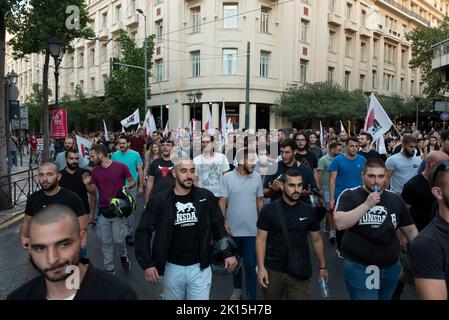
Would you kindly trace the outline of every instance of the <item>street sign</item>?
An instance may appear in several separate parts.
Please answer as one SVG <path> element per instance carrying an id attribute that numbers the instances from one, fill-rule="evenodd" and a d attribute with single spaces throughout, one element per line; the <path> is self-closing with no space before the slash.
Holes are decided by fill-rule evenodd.
<path id="1" fill-rule="evenodd" d="M 444 112 L 440 115 L 440 119 L 443 121 L 448 121 L 449 119 L 449 114 L 448 112 Z"/>

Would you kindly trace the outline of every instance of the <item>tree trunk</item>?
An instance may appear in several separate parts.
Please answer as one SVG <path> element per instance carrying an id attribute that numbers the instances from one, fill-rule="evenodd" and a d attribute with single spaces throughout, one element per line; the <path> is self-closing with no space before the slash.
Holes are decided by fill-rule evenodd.
<path id="1" fill-rule="evenodd" d="M 42 158 L 43 162 L 52 160 L 50 158 L 49 138 L 50 134 L 49 121 L 48 93 L 48 80 L 49 58 L 49 53 L 46 53 L 45 58 L 43 74 L 43 136 L 44 140 L 43 149 L 43 156 Z"/>

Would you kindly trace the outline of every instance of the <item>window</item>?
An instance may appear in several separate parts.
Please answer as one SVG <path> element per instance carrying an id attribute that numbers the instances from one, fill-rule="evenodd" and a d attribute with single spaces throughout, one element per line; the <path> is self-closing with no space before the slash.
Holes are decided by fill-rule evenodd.
<path id="1" fill-rule="evenodd" d="M 106 85 L 107 78 L 107 74 L 103 74 L 102 76 L 103 90 L 105 89 Z"/>
<path id="2" fill-rule="evenodd" d="M 395 48 L 391 45 L 386 44 L 385 47 L 385 57 L 384 61 L 388 63 L 393 64 L 394 62 L 394 54 Z"/>
<path id="3" fill-rule="evenodd" d="M 379 40 L 375 39 L 373 41 L 373 58 L 377 58 L 378 46 L 378 41 Z"/>
<path id="4" fill-rule="evenodd" d="M 269 33 L 270 30 L 269 29 L 270 17 L 271 9 L 267 7 L 263 7 L 262 6 L 261 11 L 260 31 L 265 33 Z"/>
<path id="5" fill-rule="evenodd" d="M 73 95 L 75 94 L 75 87 L 73 82 L 71 82 L 70 85 L 70 94 Z"/>
<path id="6" fill-rule="evenodd" d="M 91 91 L 96 91 L 95 88 L 95 78 L 91 77 L 93 78 L 90 78 L 90 87 Z"/>
<path id="7" fill-rule="evenodd" d="M 82 51 L 79 52 L 78 63 L 79 67 L 81 67 L 81 69 L 84 65 L 84 52 Z"/>
<path id="8" fill-rule="evenodd" d="M 269 68 L 270 52 L 265 51 L 261 51 L 260 56 L 260 76 L 263 77 L 268 77 L 269 75 Z"/>
<path id="9" fill-rule="evenodd" d="M 233 75 L 237 73 L 237 49 L 233 48 L 226 48 L 228 49 L 223 49 L 223 74 L 226 75 Z"/>
<path id="10" fill-rule="evenodd" d="M 84 80 L 80 80 L 80 81 L 79 85 L 82 92 L 84 92 Z"/>
<path id="11" fill-rule="evenodd" d="M 407 65 L 407 51 L 402 51 L 402 57 L 401 61 L 402 67 L 406 67 Z"/>
<path id="12" fill-rule="evenodd" d="M 117 5 L 115 8 L 115 14 L 114 21 L 117 22 L 121 20 L 121 5 Z"/>
<path id="13" fill-rule="evenodd" d="M 364 27 L 366 27 L 366 11 L 362 10 L 361 15 L 361 25 Z"/>
<path id="14" fill-rule="evenodd" d="M 366 52 L 367 44 L 365 42 L 361 42 L 361 61 L 366 61 Z"/>
<path id="15" fill-rule="evenodd" d="M 300 40 L 303 42 L 308 42 L 308 35 L 309 23 L 305 21 L 301 21 L 301 36 Z"/>
<path id="16" fill-rule="evenodd" d="M 191 19 L 192 33 L 196 33 L 200 32 L 200 6 L 196 6 L 198 7 L 191 8 L 190 13 L 191 11 Z"/>
<path id="17" fill-rule="evenodd" d="M 130 8 L 129 10 L 131 11 L 128 11 L 132 14 L 134 14 L 136 11 L 136 0 L 130 0 Z"/>
<path id="18" fill-rule="evenodd" d="M 372 73 L 372 84 L 373 88 L 377 88 L 377 74 L 376 70 L 373 70 Z"/>
<path id="19" fill-rule="evenodd" d="M 69 67 L 73 67 L 72 68 L 75 66 L 74 61 L 74 57 L 72 54 L 70 57 L 70 62 Z"/>
<path id="20" fill-rule="evenodd" d="M 350 74 L 352 74 L 348 71 L 345 72 L 344 86 L 344 90 L 350 90 Z"/>
<path id="21" fill-rule="evenodd" d="M 345 49 L 345 55 L 346 57 L 350 57 L 352 56 L 351 53 L 351 46 L 352 38 L 348 37 L 346 38 Z"/>
<path id="22" fill-rule="evenodd" d="M 302 0 L 303 3 L 310 5 L 311 4 L 311 0 Z"/>
<path id="23" fill-rule="evenodd" d="M 331 83 L 335 80 L 333 80 L 334 78 L 334 74 L 335 68 L 333 67 L 328 67 L 327 81 L 330 83 Z"/>
<path id="24" fill-rule="evenodd" d="M 107 61 L 107 44 L 102 44 L 102 46 L 100 58 L 102 62 Z"/>
<path id="25" fill-rule="evenodd" d="M 197 77 L 201 75 L 200 68 L 200 51 L 193 51 L 195 52 L 191 52 L 192 64 L 192 75 L 193 77 Z"/>
<path id="26" fill-rule="evenodd" d="M 332 31 L 329 31 L 329 35 L 328 52 L 336 53 L 335 47 L 335 43 L 336 33 Z"/>
<path id="27" fill-rule="evenodd" d="M 308 61 L 306 60 L 301 59 L 300 62 L 300 83 L 306 83 L 307 81 L 307 77 Z"/>
<path id="28" fill-rule="evenodd" d="M 347 20 L 351 20 L 352 14 L 352 4 L 348 3 L 347 2 L 346 9 L 346 18 Z"/>
<path id="29" fill-rule="evenodd" d="M 224 4 L 223 7 L 223 28 L 228 29 L 236 29 L 237 27 L 237 23 L 238 5 L 236 4 Z"/>
<path id="30" fill-rule="evenodd" d="M 401 77 L 400 84 L 400 92 L 403 93 L 404 93 L 405 87 L 404 88 L 405 83 L 404 78 Z"/>
<path id="31" fill-rule="evenodd" d="M 157 59 L 159 60 L 155 60 L 155 78 L 156 82 L 159 82 L 163 80 L 163 60 L 161 59 Z"/>
<path id="32" fill-rule="evenodd" d="M 385 73 L 384 74 L 384 90 L 390 91 L 394 91 L 394 75 L 389 74 Z"/>
<path id="33" fill-rule="evenodd" d="M 90 54 L 89 61 L 90 65 L 95 65 L 95 48 L 91 48 L 90 50 Z"/>
<path id="34" fill-rule="evenodd" d="M 336 0 L 329 0 L 329 12 L 334 13 L 336 12 Z"/>
<path id="35" fill-rule="evenodd" d="M 161 20 L 156 22 L 156 41 L 157 43 L 161 43 L 162 42 L 163 30 L 163 20 Z"/>
<path id="36" fill-rule="evenodd" d="M 108 24 L 107 23 L 107 11 L 103 13 L 102 14 L 102 22 L 101 29 L 105 29 Z"/>
<path id="37" fill-rule="evenodd" d="M 363 90 L 364 89 L 365 75 L 360 75 L 359 84 L 359 89 Z"/>

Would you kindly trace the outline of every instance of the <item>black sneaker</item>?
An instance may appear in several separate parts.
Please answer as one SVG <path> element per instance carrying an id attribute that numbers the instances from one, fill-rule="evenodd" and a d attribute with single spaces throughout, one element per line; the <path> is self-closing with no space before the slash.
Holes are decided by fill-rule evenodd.
<path id="1" fill-rule="evenodd" d="M 132 246 L 134 245 L 134 241 L 132 236 L 131 235 L 127 235 L 125 238 L 125 241 L 127 245 Z"/>
<path id="2" fill-rule="evenodd" d="M 126 272 L 130 271 L 131 267 L 131 265 L 130 261 L 127 256 L 122 256 L 120 259 L 122 264 L 123 270 Z"/>
<path id="3" fill-rule="evenodd" d="M 106 272 L 112 275 L 115 275 L 115 270 L 105 270 Z"/>

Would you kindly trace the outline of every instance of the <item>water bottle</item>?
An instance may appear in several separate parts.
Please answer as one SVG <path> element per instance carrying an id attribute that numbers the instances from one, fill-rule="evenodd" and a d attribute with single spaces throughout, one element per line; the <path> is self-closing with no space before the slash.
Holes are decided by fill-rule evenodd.
<path id="1" fill-rule="evenodd" d="M 328 298 L 330 297 L 329 288 L 327 282 L 328 281 L 323 278 L 319 281 L 320 284 L 321 294 L 323 298 Z"/>
<path id="2" fill-rule="evenodd" d="M 375 185 L 374 190 L 374 192 L 378 192 L 378 187 L 379 186 Z"/>

